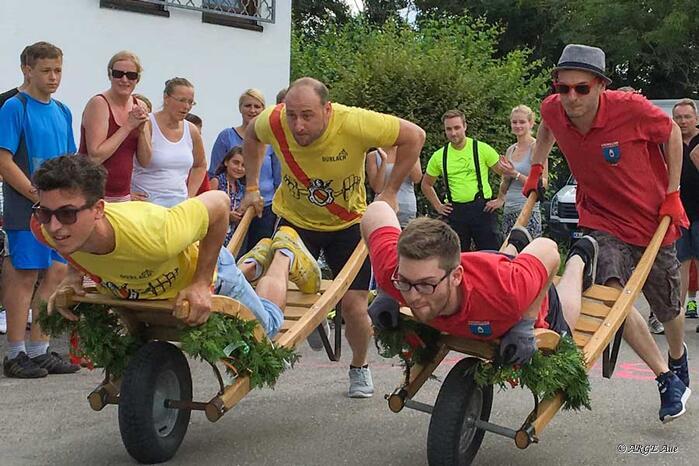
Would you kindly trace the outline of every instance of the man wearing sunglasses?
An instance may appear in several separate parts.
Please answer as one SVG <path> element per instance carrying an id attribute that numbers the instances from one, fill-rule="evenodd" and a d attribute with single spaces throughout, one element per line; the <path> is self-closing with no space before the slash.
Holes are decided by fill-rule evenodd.
<path id="1" fill-rule="evenodd" d="M 639 94 L 605 89 L 612 82 L 605 74 L 605 54 L 600 48 L 571 44 L 566 46 L 553 73 L 553 94 L 543 101 L 541 107 L 542 123 L 538 130 L 536 147 L 532 159 L 532 171 L 522 192 L 526 195 L 536 188 L 543 164 L 556 141 L 577 181 L 577 205 L 580 226 L 599 242 L 600 260 L 596 282 L 621 290 L 657 228 L 661 217 L 670 215 L 672 222 L 643 290 L 650 307 L 664 325 L 670 353 L 665 360 L 639 312 L 634 308 L 625 321 L 624 338 L 655 374 L 661 397 L 660 421 L 668 422 L 683 414 L 690 394 L 686 346 L 684 342 L 684 322 L 681 314 L 679 265 L 673 243 L 680 235 L 680 227 L 687 227 L 688 221 L 680 200 L 679 189 L 682 160 L 682 136 L 679 127 L 661 110 Z M 659 147 L 664 144 L 664 154 Z"/>
<path id="2" fill-rule="evenodd" d="M 40 200 L 33 208 L 32 231 L 38 240 L 54 248 L 69 261 L 68 274 L 57 288 L 57 292 L 67 289 L 83 294 L 83 276 L 90 276 L 101 293 L 123 299 L 175 299 L 177 306 L 187 299 L 190 311 L 185 323 L 198 326 L 206 321 L 210 313 L 212 292 L 237 299 L 254 314 L 262 328 L 271 339 L 282 325 L 288 280 L 292 281 L 302 290 L 313 294 L 320 288 L 320 269 L 294 231 L 288 228 L 280 228 L 271 241 L 269 260 L 255 291 L 237 267 L 231 253 L 222 246 L 229 225 L 230 199 L 224 191 L 209 191 L 169 208 L 146 202 L 105 203 L 104 199 L 106 176 L 106 169 L 83 155 L 66 155 L 46 162 L 32 177 Z M 65 317 L 73 321 L 77 318 L 69 309 L 56 308 Z M 54 312 L 55 294 L 48 299 L 48 314 Z"/>
<path id="3" fill-rule="evenodd" d="M 38 301 L 47 300 L 65 274 L 65 261 L 54 251 L 36 241 L 29 228 L 32 204 L 37 201 L 37 195 L 30 182 L 31 175 L 46 161 L 65 153 L 74 153 L 76 149 L 72 131 L 72 117 L 69 108 L 51 97 L 61 84 L 62 68 L 62 51 L 54 45 L 44 42 L 39 42 L 25 48 L 23 72 L 29 83 L 22 91 L 6 101 L 0 111 L 0 174 L 4 179 L 4 228 L 7 234 L 8 259 L 4 261 L 2 277 L 4 294 L 2 301 L 7 310 L 8 330 L 8 350 L 3 362 L 3 371 L 6 377 L 25 378 L 37 378 L 52 374 L 71 373 L 79 370 L 79 366 L 70 364 L 48 349 L 49 342 L 37 324 L 33 323 L 29 341 L 25 342 L 25 327 L 30 306 L 38 310 Z M 39 281 L 40 270 L 44 274 Z"/>
<path id="4" fill-rule="evenodd" d="M 369 206 L 361 222 L 362 235 L 368 245 L 373 269 L 379 286 L 393 297 L 409 307 L 416 319 L 451 335 L 480 340 L 500 339 L 500 355 L 505 362 L 524 364 L 530 360 L 535 350 L 534 328 L 550 329 L 559 333 L 571 334 L 580 314 L 582 291 L 594 282 L 597 259 L 597 243 L 593 238 L 585 236 L 570 249 L 562 278 L 556 286 L 550 286 L 553 275 L 559 270 L 560 257 L 556 243 L 546 238 L 532 239 L 526 229 L 517 226 L 512 230 L 505 254 L 490 252 L 461 252 L 459 237 L 452 228 L 440 220 L 423 217 L 414 220 L 401 232 L 395 213 L 385 202 L 377 201 Z M 373 322 L 378 328 L 396 326 L 398 317 L 398 306 L 391 312 L 387 311 L 382 315 L 372 315 Z"/>

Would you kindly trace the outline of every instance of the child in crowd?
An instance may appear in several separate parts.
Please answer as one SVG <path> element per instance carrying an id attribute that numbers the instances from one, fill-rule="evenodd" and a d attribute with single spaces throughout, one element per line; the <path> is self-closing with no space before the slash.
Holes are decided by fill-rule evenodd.
<path id="1" fill-rule="evenodd" d="M 237 210 L 245 193 L 245 170 L 241 146 L 234 146 L 225 156 L 216 170 L 215 175 L 211 180 L 211 190 L 223 190 L 229 195 L 231 202 L 231 210 L 229 216 L 229 229 L 224 242 L 224 246 L 227 246 L 234 232 L 236 227 L 242 218 L 244 212 Z"/>

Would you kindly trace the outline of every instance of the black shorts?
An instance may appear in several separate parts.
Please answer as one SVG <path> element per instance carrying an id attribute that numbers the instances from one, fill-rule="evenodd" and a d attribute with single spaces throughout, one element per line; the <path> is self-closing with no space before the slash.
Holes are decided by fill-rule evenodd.
<path id="1" fill-rule="evenodd" d="M 338 275 L 354 251 L 361 238 L 360 225 L 357 223 L 345 229 L 336 231 L 317 231 L 300 228 L 283 218 L 279 218 L 278 226 L 289 226 L 295 229 L 311 254 L 317 259 L 323 250 L 326 261 L 332 272 L 334 277 Z M 349 290 L 368 290 L 371 277 L 371 266 L 367 256 L 359 272 L 350 286 Z"/>
<path id="2" fill-rule="evenodd" d="M 555 286 L 551 285 L 548 292 L 549 306 L 548 313 L 545 319 L 549 325 L 549 329 L 554 331 L 561 335 L 565 332 L 572 337 L 572 332 L 565 318 L 559 298 Z"/>

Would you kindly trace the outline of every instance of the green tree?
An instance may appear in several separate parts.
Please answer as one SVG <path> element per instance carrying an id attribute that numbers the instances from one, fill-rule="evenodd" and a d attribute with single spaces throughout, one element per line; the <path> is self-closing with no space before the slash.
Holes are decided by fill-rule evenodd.
<path id="1" fill-rule="evenodd" d="M 489 143 L 502 153 L 513 140 L 509 130 L 509 111 L 515 105 L 525 103 L 535 108 L 545 91 L 548 72 L 538 61 L 532 60 L 529 50 L 514 50 L 501 57 L 495 57 L 501 31 L 483 21 L 462 17 L 425 20 L 418 30 L 400 21 L 390 21 L 381 27 L 371 25 L 360 17 L 340 27 L 332 26 L 313 40 L 295 34 L 292 41 L 292 79 L 302 76 L 314 76 L 329 85 L 333 101 L 393 114 L 415 122 L 427 131 L 427 139 L 422 156 L 423 168 L 431 154 L 445 143 L 441 115 L 449 108 L 459 108 L 467 114 L 469 135 Z"/>
<path id="2" fill-rule="evenodd" d="M 323 31 L 328 25 L 333 24 L 341 25 L 352 19 L 348 5 L 343 0 L 292 0 L 292 25 L 297 34 L 302 34 L 308 37 L 314 37 Z"/>

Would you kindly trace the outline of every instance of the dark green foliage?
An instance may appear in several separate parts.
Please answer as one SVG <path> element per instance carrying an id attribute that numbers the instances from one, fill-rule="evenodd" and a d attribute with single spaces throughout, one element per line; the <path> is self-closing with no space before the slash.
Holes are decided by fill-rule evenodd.
<path id="1" fill-rule="evenodd" d="M 509 114 L 512 107 L 523 102 L 536 109 L 546 87 L 548 73 L 527 49 L 513 51 L 501 57 L 496 56 L 501 29 L 486 24 L 484 20 L 461 17 L 424 20 L 417 29 L 400 21 L 389 21 L 381 27 L 374 26 L 358 17 L 342 26 L 329 25 L 325 33 L 311 38 L 295 33 L 292 42 L 292 80 L 301 76 L 313 76 L 325 82 L 330 88 L 333 101 L 396 115 L 419 124 L 428 134 L 421 158 L 423 170 L 431 154 L 446 142 L 441 117 L 447 109 L 458 108 L 464 111 L 468 120 L 468 134 L 491 145 L 501 153 L 513 142 L 509 127 Z"/>
<path id="2" fill-rule="evenodd" d="M 84 304 L 79 304 L 73 311 L 80 319 L 75 322 L 65 319 L 57 312 L 49 316 L 46 311 L 46 304 L 42 303 L 38 318 L 38 322 L 44 332 L 49 335 L 55 337 L 76 331 L 79 336 L 78 356 L 88 357 L 97 367 L 103 367 L 112 375 L 118 377 L 122 375 L 128 364 L 130 356 L 144 343 L 136 337 L 127 333 L 119 321 L 118 316 L 105 306 Z"/>
<path id="3" fill-rule="evenodd" d="M 419 323 L 413 320 L 405 318 L 401 316 L 399 320 L 399 324 L 397 328 L 388 330 L 380 330 L 375 328 L 375 339 L 379 355 L 385 358 L 392 358 L 398 355 L 406 366 L 412 366 L 414 363 L 421 364 L 427 363 L 433 359 L 437 352 L 437 342 L 440 335 L 439 331 L 431 327 Z"/>
<path id="4" fill-rule="evenodd" d="M 212 313 L 206 323 L 197 327 L 188 327 L 183 330 L 181 336 L 182 350 L 193 357 L 211 362 L 226 360 L 238 370 L 241 375 L 249 375 L 251 388 L 267 386 L 273 388 L 279 376 L 288 367 L 292 367 L 300 357 L 293 349 L 278 347 L 265 338 L 261 342 L 257 342 L 253 335 L 254 329 L 258 325 L 256 321 L 248 321 L 233 317 Z"/>
<path id="5" fill-rule="evenodd" d="M 590 390 L 590 385 L 582 352 L 578 349 L 570 336 L 562 337 L 556 351 L 551 354 L 544 354 L 539 351 L 535 352 L 531 362 L 516 368 L 510 365 L 502 366 L 495 362 L 482 362 L 476 367 L 474 377 L 478 385 L 499 385 L 502 390 L 518 385 L 529 388 L 539 399 L 544 400 L 555 396 L 557 392 L 562 391 L 565 397 L 564 409 L 579 410 L 583 407 L 591 409 L 589 396 Z"/>
<path id="6" fill-rule="evenodd" d="M 246 321 L 238 318 L 212 313 L 206 323 L 197 327 L 185 327 L 181 332 L 182 351 L 193 357 L 213 363 L 223 359 L 236 368 L 238 374 L 228 369 L 231 375 L 249 375 L 252 388 L 266 386 L 273 387 L 280 374 L 288 367 L 293 367 L 299 356 L 294 350 L 275 346 L 266 338 L 258 343 L 254 338 L 255 321 Z M 117 315 L 106 306 L 98 305 L 79 304 L 73 311 L 80 318 L 76 323 L 65 319 L 58 313 L 48 316 L 46 312 L 46 305 L 42 304 L 38 318 L 38 322 L 46 334 L 55 337 L 76 330 L 80 340 L 79 347 L 80 355 L 89 358 L 97 367 L 102 367 L 113 376 L 119 377 L 125 370 L 130 358 L 144 342 L 137 337 L 126 332 Z"/>

